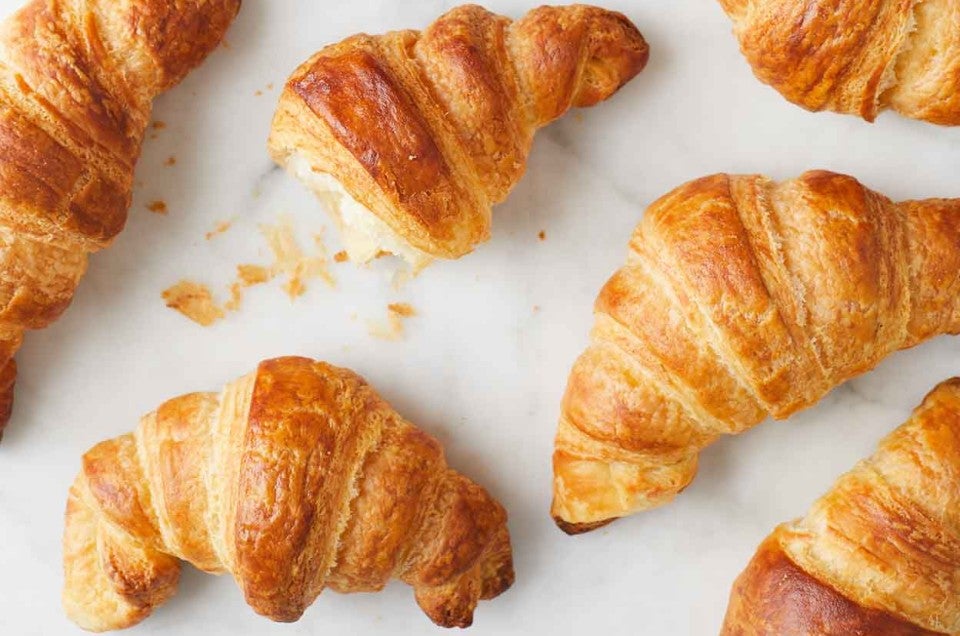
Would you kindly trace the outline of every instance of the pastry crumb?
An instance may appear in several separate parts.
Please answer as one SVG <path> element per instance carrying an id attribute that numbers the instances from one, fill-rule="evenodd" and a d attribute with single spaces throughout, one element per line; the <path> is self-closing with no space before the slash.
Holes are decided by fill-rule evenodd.
<path id="1" fill-rule="evenodd" d="M 405 333 L 403 320 L 408 317 L 417 316 L 416 312 L 412 306 L 406 303 L 394 303 L 387 306 L 387 323 L 384 324 L 378 321 L 368 321 L 368 331 L 371 336 L 378 339 L 389 341 L 398 341 L 404 338 Z"/>
<path id="2" fill-rule="evenodd" d="M 215 302 L 209 288 L 205 285 L 187 280 L 182 280 L 165 291 L 161 294 L 167 306 L 174 309 L 189 319 L 203 326 L 210 326 L 225 316 L 224 311 Z"/>
<path id="3" fill-rule="evenodd" d="M 175 165 L 177 161 L 175 156 L 171 155 L 165 160 L 163 165 L 167 167 L 170 167 Z"/>
<path id="4" fill-rule="evenodd" d="M 388 306 L 388 311 L 395 313 L 402 317 L 412 317 L 417 315 L 416 311 L 409 303 L 394 303 L 389 305 Z"/>
<path id="5" fill-rule="evenodd" d="M 263 95 L 263 91 L 258 89 L 258 90 L 255 91 L 254 95 L 257 96 L 261 96 Z"/>
<path id="6" fill-rule="evenodd" d="M 346 251 L 341 250 L 334 255 L 334 261 L 338 263 L 342 263 L 348 261 L 349 257 Z"/>
<path id="7" fill-rule="evenodd" d="M 261 265 L 247 264 L 242 264 L 237 266 L 238 282 L 245 287 L 250 287 L 268 282 L 272 277 L 269 269 Z"/>
<path id="8" fill-rule="evenodd" d="M 230 228 L 232 224 L 232 220 L 223 220 L 225 221 L 220 221 L 215 225 L 214 229 L 206 233 L 205 237 L 208 241 L 221 234 L 225 233 Z"/>
<path id="9" fill-rule="evenodd" d="M 541 311 L 541 307 L 538 305 L 534 305 L 533 308 L 533 313 L 535 314 L 540 312 Z"/>
<path id="10" fill-rule="evenodd" d="M 546 238 L 546 234 L 545 230 L 541 230 L 538 235 L 539 240 L 541 241 L 545 241 L 547 237 Z"/>
<path id="11" fill-rule="evenodd" d="M 230 299 L 224 304 L 224 308 L 226 311 L 233 312 L 239 310 L 243 297 L 243 285 L 238 282 L 233 282 L 230 287 Z"/>
<path id="12" fill-rule="evenodd" d="M 330 287 L 335 287 L 335 280 L 328 270 L 325 244 L 322 235 L 315 235 L 314 240 L 317 250 L 317 256 L 306 256 L 296 240 L 292 224 L 289 219 L 282 219 L 277 226 L 262 226 L 261 229 L 274 256 L 274 263 L 271 269 L 272 275 L 283 274 L 287 279 L 282 287 L 292 300 L 300 296 L 307 290 L 303 280 L 311 278 L 320 278 Z"/>
<path id="13" fill-rule="evenodd" d="M 155 130 L 161 130 L 166 128 L 166 124 L 165 122 L 160 120 L 156 120 L 151 123 L 151 128 Z"/>
<path id="14" fill-rule="evenodd" d="M 162 200 L 156 200 L 147 204 L 147 209 L 151 212 L 162 215 L 166 215 L 168 212 L 168 208 L 166 203 Z"/>

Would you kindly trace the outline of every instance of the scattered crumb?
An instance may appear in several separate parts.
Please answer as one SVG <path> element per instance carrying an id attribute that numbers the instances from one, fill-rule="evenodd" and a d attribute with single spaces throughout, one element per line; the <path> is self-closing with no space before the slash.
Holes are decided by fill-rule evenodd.
<path id="1" fill-rule="evenodd" d="M 267 84 L 267 89 L 269 90 L 273 90 L 274 86 L 274 82 L 273 84 L 272 82 Z"/>
<path id="2" fill-rule="evenodd" d="M 237 265 L 237 279 L 230 287 L 230 299 L 224 304 L 224 309 L 231 312 L 239 310 L 241 305 L 244 293 L 243 289 L 268 282 L 272 277 L 271 272 L 265 267 L 260 265 L 246 264 Z"/>
<path id="3" fill-rule="evenodd" d="M 341 263 L 345 262 L 349 259 L 348 255 L 346 251 L 338 251 L 334 256 L 334 262 Z"/>
<path id="4" fill-rule="evenodd" d="M 388 305 L 387 320 L 387 325 L 376 321 L 368 321 L 368 332 L 372 337 L 389 341 L 398 341 L 402 339 L 404 335 L 404 326 L 403 319 L 409 317 L 416 316 L 416 312 L 413 307 L 405 303 L 397 303 Z"/>
<path id="5" fill-rule="evenodd" d="M 166 128 L 166 123 L 158 120 L 159 121 L 154 121 L 149 125 L 152 130 L 150 135 L 150 139 L 157 139 L 159 135 L 157 132 Z"/>
<path id="6" fill-rule="evenodd" d="M 546 234 L 545 230 L 541 230 L 538 235 L 539 240 L 541 241 L 545 241 L 546 239 Z"/>
<path id="7" fill-rule="evenodd" d="M 223 38 L 221 42 L 222 49 L 223 48 L 227 50 L 231 49 L 231 45 L 227 38 Z"/>
<path id="8" fill-rule="evenodd" d="M 395 313 L 402 317 L 412 317 L 417 315 L 416 311 L 410 304 L 404 303 L 396 303 L 388 305 L 388 311 Z"/>
<path id="9" fill-rule="evenodd" d="M 533 313 L 538 313 L 541 311 L 541 307 L 538 305 L 534 305 L 533 308 Z"/>
<path id="10" fill-rule="evenodd" d="M 250 264 L 242 264 L 237 266 L 238 282 L 245 287 L 249 287 L 268 282 L 272 277 L 271 273 L 265 266 Z"/>
<path id="11" fill-rule="evenodd" d="M 231 283 L 230 292 L 230 298 L 224 305 L 224 309 L 231 312 L 236 311 L 240 308 L 243 297 L 243 288 L 242 284 L 238 282 Z"/>
<path id="12" fill-rule="evenodd" d="M 222 307 L 216 304 L 207 286 L 184 280 L 162 293 L 167 305 L 179 311 L 192 320 L 206 326 L 225 317 L 226 312 L 234 312 L 240 309 L 246 288 L 266 283 L 281 275 L 286 277 L 282 287 L 292 300 L 300 296 L 306 291 L 306 280 L 313 278 L 321 279 L 330 287 L 336 287 L 335 280 L 328 270 L 328 257 L 323 235 L 317 234 L 313 236 L 316 252 L 312 255 L 305 254 L 296 240 L 292 224 L 289 219 L 283 219 L 275 226 L 261 226 L 261 230 L 274 256 L 274 262 L 268 266 L 257 264 L 238 264 L 236 280 L 229 287 L 229 297 Z M 205 235 L 208 240 L 225 231 L 231 226 L 232 220 L 219 222 L 214 229 Z M 411 309 L 397 304 L 395 311 L 406 316 Z M 150 204 L 153 211 L 155 204 Z"/>
<path id="13" fill-rule="evenodd" d="M 206 233 L 205 237 L 208 241 L 221 234 L 225 232 L 230 228 L 232 224 L 232 220 L 223 220 L 225 221 L 220 221 L 215 225 L 214 229 Z"/>
<path id="14" fill-rule="evenodd" d="M 283 219 L 277 226 L 262 226 L 261 229 L 274 256 L 274 263 L 270 270 L 274 274 L 284 274 L 287 279 L 282 287 L 293 300 L 305 292 L 304 280 L 310 278 L 319 278 L 331 287 L 335 287 L 335 281 L 328 269 L 326 250 L 322 235 L 315 235 L 314 239 L 318 254 L 312 257 L 305 256 L 296 240 L 290 219 Z"/>
<path id="15" fill-rule="evenodd" d="M 263 91 L 258 89 L 258 90 L 255 91 L 254 95 L 257 96 L 261 96 L 263 95 Z"/>
<path id="16" fill-rule="evenodd" d="M 187 280 L 183 280 L 161 293 L 167 306 L 176 310 L 189 319 L 203 326 L 209 326 L 216 322 L 224 317 L 224 312 L 214 301 L 211 292 L 207 286 Z"/>
<path id="17" fill-rule="evenodd" d="M 163 165 L 169 167 L 170 167 L 175 165 L 177 161 L 175 156 L 170 156 L 165 160 Z"/>
<path id="18" fill-rule="evenodd" d="M 146 207 L 149 211 L 157 214 L 166 215 L 168 212 L 167 204 L 161 200 L 158 200 L 148 203 Z"/>
<path id="19" fill-rule="evenodd" d="M 392 286 L 395 291 L 399 292 L 405 284 L 417 276 L 418 272 L 404 269 L 403 270 L 399 270 L 393 275 L 392 282 Z"/>

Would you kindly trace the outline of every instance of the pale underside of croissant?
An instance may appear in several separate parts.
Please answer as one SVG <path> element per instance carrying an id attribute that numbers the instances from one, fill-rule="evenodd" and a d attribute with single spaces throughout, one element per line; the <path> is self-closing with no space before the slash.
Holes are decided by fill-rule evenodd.
<path id="1" fill-rule="evenodd" d="M 150 115 L 152 98 L 180 81 L 217 46 L 240 7 L 240 0 L 34 0 L 0 25 L 0 369 L 0 434 L 10 415 L 16 370 L 13 358 L 25 330 L 43 328 L 56 319 L 70 303 L 78 283 L 86 268 L 88 255 L 107 246 L 124 226 L 132 190 L 133 172 Z"/>
<path id="2" fill-rule="evenodd" d="M 231 573 L 255 611 L 277 621 L 296 621 L 326 586 L 338 592 L 378 591 L 393 577 L 412 585 L 419 606 L 437 625 L 468 627 L 479 599 L 494 598 L 513 583 L 512 557 L 505 510 L 481 488 L 447 466 L 439 442 L 404 420 L 355 373 L 303 358 L 282 358 L 262 362 L 255 372 L 227 385 L 221 393 L 196 393 L 173 399 L 143 418 L 135 433 L 99 444 L 85 455 L 82 470 L 69 492 L 64 540 L 65 589 L 63 599 L 68 616 L 83 628 L 96 631 L 124 628 L 140 622 L 175 592 L 182 559 L 209 573 Z"/>
<path id="3" fill-rule="evenodd" d="M 515 22 L 472 4 L 453 9 L 423 31 L 398 31 L 379 36 L 357 35 L 321 50 L 293 73 L 282 92 L 268 144 L 273 158 L 317 193 L 329 205 L 351 259 L 363 263 L 384 253 L 398 254 L 418 269 L 436 258 L 459 258 L 489 237 L 492 206 L 505 198 L 523 174 L 535 131 L 574 107 L 589 106 L 608 98 L 645 67 L 649 48 L 637 29 L 621 14 L 589 6 L 539 7 Z"/>
<path id="4" fill-rule="evenodd" d="M 813 505 L 806 517 L 778 527 L 759 547 L 754 558 L 733 586 L 723 632 L 724 636 L 780 636 L 786 634 L 908 636 L 960 633 L 960 473 L 960 379 L 949 380 L 933 390 L 907 422 L 885 439 L 875 454 L 837 481 L 831 490 Z"/>
<path id="5" fill-rule="evenodd" d="M 944 125 L 960 125 L 960 5 L 954 0 L 906 0 L 894 2 L 867 0 L 719 0 L 732 19 L 743 51 L 758 78 L 774 87 L 789 100 L 811 111 L 827 110 L 854 114 L 872 122 L 881 110 L 891 108 L 905 116 Z"/>
<path id="6" fill-rule="evenodd" d="M 771 416 L 780 419 L 813 404 L 843 381 L 874 367 L 888 354 L 940 334 L 960 332 L 960 200 L 935 199 L 895 203 L 844 175 L 818 171 L 779 184 L 760 176 L 715 175 L 685 184 L 651 205 L 632 238 L 627 263 L 608 281 L 597 298 L 591 344 L 574 365 L 564 398 L 554 453 L 554 517 L 567 532 L 584 531 L 615 518 L 666 503 L 694 479 L 699 451 L 724 434 L 737 434 Z"/>

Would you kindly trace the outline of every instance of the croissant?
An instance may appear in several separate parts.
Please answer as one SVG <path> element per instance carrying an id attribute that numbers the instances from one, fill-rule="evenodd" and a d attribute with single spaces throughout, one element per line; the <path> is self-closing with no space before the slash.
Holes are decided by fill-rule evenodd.
<path id="1" fill-rule="evenodd" d="M 960 333 L 960 199 L 893 202 L 849 176 L 816 170 L 778 184 L 762 176 L 714 175 L 685 184 L 652 204 L 632 237 L 627 263 L 605 285 L 597 298 L 591 344 L 573 366 L 563 401 L 554 454 L 554 518 L 568 533 L 588 530 L 613 519 L 668 502 L 694 479 L 699 452 L 721 435 L 743 432 L 770 416 L 780 419 L 813 404 L 840 383 L 875 366 L 887 355 L 942 333 Z"/>
<path id="2" fill-rule="evenodd" d="M 307 185 L 327 204 L 339 229 L 350 260 L 363 263 L 384 253 L 399 255 L 417 271 L 435 258 L 458 259 L 490 236 L 491 206 L 504 200 L 523 174 L 535 131 L 575 107 L 591 106 L 609 97 L 645 67 L 649 47 L 633 24 L 619 13 L 590 6 L 539 7 L 515 23 L 475 5 L 463 5 L 448 12 L 422 32 L 407 30 L 377 36 L 357 35 L 323 49 L 299 67 L 285 84 L 272 126 L 268 147 L 274 160 Z"/>
<path id="3" fill-rule="evenodd" d="M 0 25 L 0 433 L 10 417 L 16 373 L 14 358 L 25 330 L 46 327 L 66 309 L 86 268 L 88 255 L 108 246 L 124 225 L 131 198 L 133 173 L 149 118 L 153 97 L 176 84 L 217 46 L 240 7 L 240 0 L 130 0 L 120 3 L 103 0 L 67 2 L 33 0 Z"/>
<path id="4" fill-rule="evenodd" d="M 347 370 L 301 357 L 264 360 L 255 372 L 227 385 L 221 393 L 194 393 L 170 400 L 142 419 L 136 432 L 97 445 L 84 456 L 82 470 L 69 491 L 64 539 L 64 610 L 77 625 L 94 632 L 123 628 L 140 622 L 175 592 L 182 559 L 209 573 L 231 572 L 254 611 L 277 621 L 296 621 L 326 586 L 340 592 L 377 591 L 393 577 L 412 585 L 419 606 L 437 625 L 469 627 L 478 600 L 496 597 L 512 584 L 514 575 L 505 511 L 486 491 L 447 466 L 439 442 L 402 419 L 362 378 Z"/>
<path id="5" fill-rule="evenodd" d="M 829 492 L 815 503 L 805 518 L 780 525 L 763 543 L 732 589 L 728 611 L 722 632 L 725 636 L 811 634 L 826 636 L 960 634 L 960 540 L 957 503 L 960 498 L 960 377 L 940 384 L 929 394 L 907 422 L 886 438 L 874 455 L 840 478 Z"/>
<path id="6" fill-rule="evenodd" d="M 857 115 L 872 123 L 879 112 L 890 107 L 902 115 L 942 125 L 960 125 L 960 6 L 953 0 L 905 0 L 897 2 L 879 2 L 871 0 L 719 0 L 733 22 L 743 52 L 759 79 L 775 88 L 790 101 L 812 111 L 828 110 Z"/>

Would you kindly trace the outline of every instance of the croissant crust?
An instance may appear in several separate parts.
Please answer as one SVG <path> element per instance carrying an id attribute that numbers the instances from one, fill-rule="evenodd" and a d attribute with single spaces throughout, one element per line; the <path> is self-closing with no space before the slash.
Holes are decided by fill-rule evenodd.
<path id="1" fill-rule="evenodd" d="M 377 591 L 394 577 L 413 587 L 418 604 L 433 621 L 442 626 L 469 626 L 478 600 L 497 597 L 514 581 L 505 510 L 480 487 L 446 466 L 440 443 L 401 418 L 359 376 L 347 370 L 302 358 L 281 358 L 262 362 L 256 372 L 227 385 L 222 393 L 194 393 L 171 400 L 143 418 L 135 433 L 99 444 L 84 456 L 83 468 L 69 492 L 64 540 L 64 605 L 70 619 L 94 632 L 133 626 L 174 593 L 182 559 L 209 573 L 230 572 L 255 611 L 276 621 L 296 621 L 326 586 L 342 592 Z"/>

